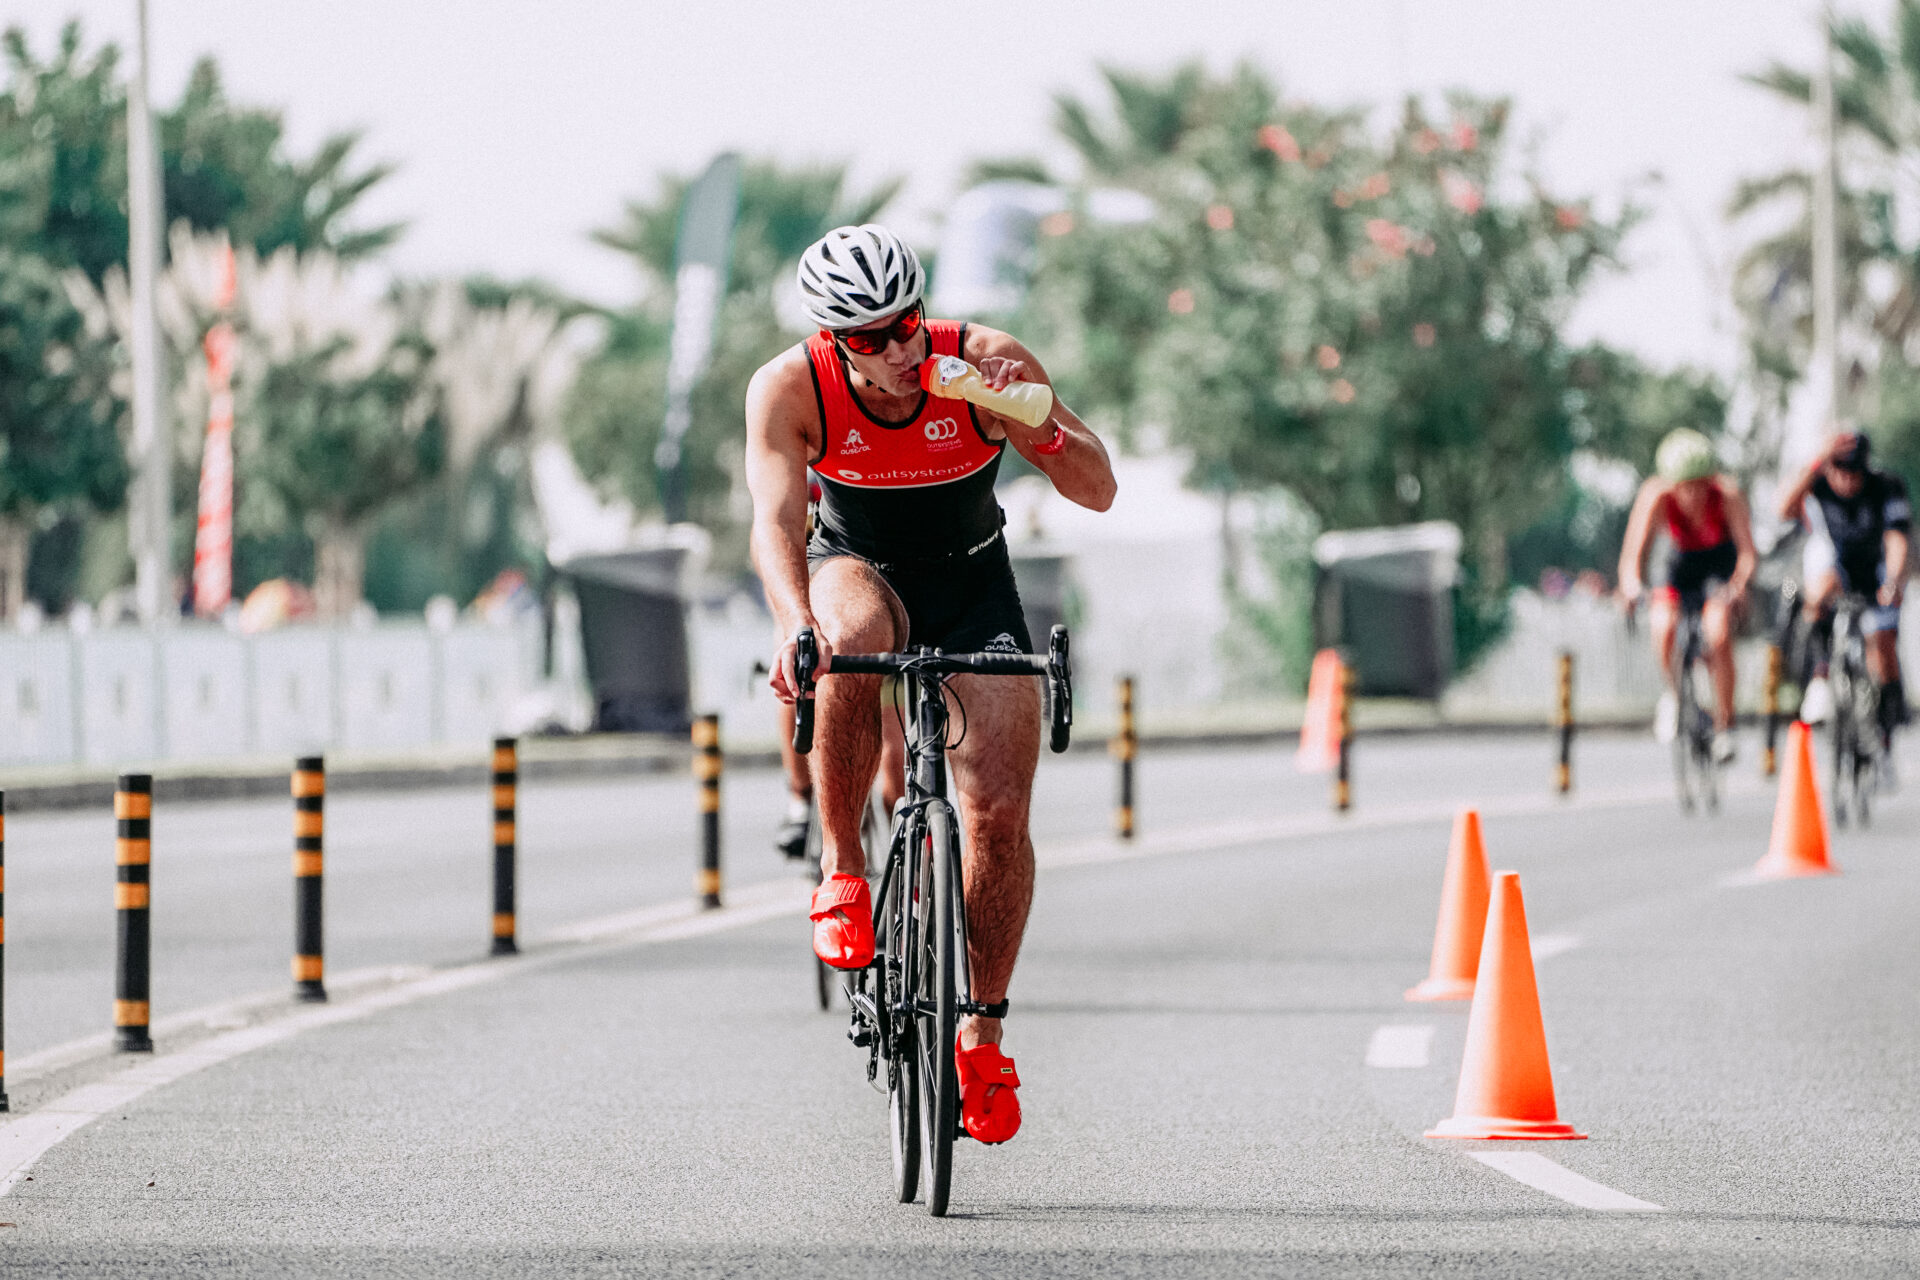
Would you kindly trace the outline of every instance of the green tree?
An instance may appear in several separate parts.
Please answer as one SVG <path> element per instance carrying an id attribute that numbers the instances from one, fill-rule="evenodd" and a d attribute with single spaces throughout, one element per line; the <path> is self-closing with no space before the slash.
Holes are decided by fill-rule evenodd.
<path id="1" fill-rule="evenodd" d="M 1841 338 L 1846 370 L 1841 411 L 1878 438 L 1884 457 L 1908 475 L 1920 474 L 1920 262 L 1910 175 L 1920 154 L 1920 0 L 1896 0 L 1884 30 L 1857 16 L 1836 16 L 1831 25 L 1838 148 L 1837 221 Z M 1729 204 L 1729 216 L 1758 230 L 1737 264 L 1733 291 L 1744 325 L 1752 377 L 1775 422 L 1812 356 L 1812 174 L 1792 168 L 1741 182 Z M 1791 103 L 1811 108 L 1812 80 L 1810 73 L 1777 61 L 1745 79 Z"/>
<path id="2" fill-rule="evenodd" d="M 116 45 L 108 43 L 88 54 L 79 22 L 64 26 L 51 59 L 37 59 L 19 27 L 0 35 L 8 80 L 0 98 L 0 228 L 16 246 L 30 248 L 58 267 L 77 266 L 97 283 L 126 258 L 128 239 L 125 92 Z M 168 221 L 185 219 L 195 231 L 227 230 L 235 242 L 265 255 L 287 246 L 302 252 L 322 248 L 344 258 L 362 257 L 389 244 L 401 231 L 397 223 L 357 230 L 350 216 L 361 197 L 391 172 L 389 165 L 361 166 L 354 156 L 357 133 L 334 133 L 305 160 L 290 156 L 278 112 L 236 106 L 227 100 L 215 62 L 203 58 L 194 68 L 178 104 L 155 112 Z"/>
<path id="3" fill-rule="evenodd" d="M 57 273 L 36 257 L 0 249 L 0 618 L 12 618 L 22 604 L 31 535 L 78 511 L 112 511 L 123 503 L 128 474 L 116 430 L 120 410 L 107 382 L 114 364 L 104 336 L 89 332 L 80 311 L 69 301 Z"/>
<path id="4" fill-rule="evenodd" d="M 368 535 L 374 522 L 397 501 L 429 485 L 444 469 L 448 444 L 443 391 L 434 377 L 434 347 L 394 298 L 367 300 L 350 287 L 337 260 L 320 253 L 299 257 L 284 249 L 256 272 L 243 272 L 241 327 L 244 354 L 236 386 L 236 534 L 254 534 L 301 528 L 314 545 L 316 602 L 323 616 L 343 617 L 362 599 Z"/>
<path id="5" fill-rule="evenodd" d="M 744 433 L 742 410 L 747 382 L 759 367 L 805 334 L 782 318 L 775 304 L 803 250 L 833 226 L 874 220 L 899 190 L 894 182 L 865 194 L 848 193 L 843 167 L 788 168 L 766 160 L 744 165 L 726 296 L 719 310 L 711 363 L 693 397 L 694 423 L 685 448 L 690 517 L 718 534 L 721 563 L 744 565 L 746 508 L 743 473 Z M 583 471 L 645 512 L 659 510 L 659 489 L 652 460 L 664 417 L 665 373 L 673 302 L 674 248 L 681 206 L 691 179 L 675 175 L 663 178 L 654 199 L 628 202 L 616 226 L 593 233 L 597 241 L 628 256 L 641 273 L 640 300 L 628 310 L 604 313 L 605 334 L 600 350 L 582 369 L 564 419 L 568 439 Z"/>
<path id="6" fill-rule="evenodd" d="M 1482 645 L 1504 610 L 1509 540 L 1567 500 L 1575 451 L 1637 451 L 1654 428 L 1631 386 L 1640 369 L 1598 348 L 1575 352 L 1560 337 L 1569 310 L 1596 273 L 1612 267 L 1635 210 L 1602 217 L 1589 201 L 1558 199 L 1508 161 L 1508 103 L 1453 95 L 1438 116 L 1413 99 L 1383 138 L 1369 133 L 1362 113 L 1283 103 L 1267 77 L 1247 66 L 1218 79 L 1191 65 L 1158 80 L 1108 71 L 1109 108 L 1062 99 L 1059 129 L 1083 159 L 1090 185 L 1122 185 L 1149 196 L 1156 212 L 1143 225 L 1103 224 L 1086 217 L 1087 191 L 1074 218 L 1049 220 L 1025 317 L 1055 357 L 1066 395 L 1131 429 L 1156 423 L 1193 456 L 1192 484 L 1225 491 L 1284 487 L 1327 529 L 1447 518 L 1467 535 L 1462 655 Z"/>

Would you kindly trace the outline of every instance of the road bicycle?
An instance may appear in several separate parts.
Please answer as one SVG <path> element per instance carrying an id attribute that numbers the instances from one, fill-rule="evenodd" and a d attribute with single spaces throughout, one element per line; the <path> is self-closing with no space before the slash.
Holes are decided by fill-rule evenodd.
<path id="1" fill-rule="evenodd" d="M 1880 692 L 1867 667 L 1864 635 L 1859 624 L 1870 602 L 1858 593 L 1845 593 L 1835 606 L 1829 663 L 1829 687 L 1832 695 L 1831 738 L 1832 793 L 1835 824 L 1844 827 L 1852 816 L 1862 828 L 1870 824 L 1872 798 L 1879 782 L 1883 742 L 1879 706 Z"/>
<path id="2" fill-rule="evenodd" d="M 846 973 L 852 1043 L 868 1051 L 867 1079 L 888 1096 L 895 1195 L 900 1203 L 910 1203 L 919 1191 L 924 1170 L 925 1204 L 931 1216 L 945 1216 L 949 1204 L 954 1139 L 962 1135 L 955 1049 L 957 1022 L 964 1016 L 1004 1017 L 1007 1004 L 985 1005 L 973 999 L 967 961 L 967 932 L 958 819 L 947 793 L 950 708 L 959 710 L 963 737 L 966 709 L 946 683 L 954 675 L 1044 676 L 1050 748 L 1059 753 L 1069 746 L 1072 718 L 1067 629 L 1054 626 L 1046 655 L 1001 653 L 946 654 L 923 646 L 899 654 L 834 655 L 821 669 L 816 640 L 810 628 L 797 635 L 795 750 L 804 754 L 812 747 L 815 678 L 843 674 L 898 675 L 904 684 L 908 766 L 905 793 L 893 812 L 886 855 L 873 896 L 876 950 L 870 966 Z"/>
<path id="3" fill-rule="evenodd" d="M 1677 795 L 1682 811 L 1691 815 L 1699 805 L 1711 814 L 1719 810 L 1721 790 L 1720 768 L 1713 753 L 1712 677 L 1705 660 L 1702 621 L 1703 600 L 1690 596 L 1682 600 L 1673 643 L 1675 692 L 1678 702 L 1678 723 L 1672 746 Z"/>

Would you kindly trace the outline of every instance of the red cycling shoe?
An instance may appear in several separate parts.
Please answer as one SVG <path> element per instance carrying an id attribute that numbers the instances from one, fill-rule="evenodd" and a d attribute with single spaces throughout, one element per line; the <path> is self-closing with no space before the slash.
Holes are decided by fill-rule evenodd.
<path id="1" fill-rule="evenodd" d="M 817 888 L 812 897 L 809 917 L 815 922 L 813 944 L 816 955 L 828 966 L 845 970 L 856 970 L 868 966 L 874 958 L 875 944 L 869 885 L 864 877 L 835 874 Z"/>
<path id="2" fill-rule="evenodd" d="M 1015 1091 L 1020 1085 L 1012 1060 L 1001 1052 L 998 1045 L 983 1044 L 971 1049 L 955 1049 L 963 1122 L 968 1135 L 985 1144 L 1005 1143 L 1017 1133 L 1021 1122 L 1021 1110 Z"/>

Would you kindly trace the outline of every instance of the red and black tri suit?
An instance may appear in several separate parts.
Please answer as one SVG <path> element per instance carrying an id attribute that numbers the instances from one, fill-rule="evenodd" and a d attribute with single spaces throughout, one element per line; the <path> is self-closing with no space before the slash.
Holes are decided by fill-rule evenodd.
<path id="1" fill-rule="evenodd" d="M 993 491 L 1005 442 L 988 439 L 970 403 L 922 394 L 911 416 L 895 423 L 878 417 L 859 400 L 835 342 L 817 333 L 806 343 L 822 426 L 821 452 L 810 463 L 822 489 L 807 554 L 811 570 L 833 557 L 850 556 L 871 564 L 901 599 L 909 618 L 908 644 L 939 647 L 948 652 L 1033 651 L 1002 530 L 1005 518 Z M 955 321 L 927 320 L 933 355 L 962 355 L 966 326 Z"/>

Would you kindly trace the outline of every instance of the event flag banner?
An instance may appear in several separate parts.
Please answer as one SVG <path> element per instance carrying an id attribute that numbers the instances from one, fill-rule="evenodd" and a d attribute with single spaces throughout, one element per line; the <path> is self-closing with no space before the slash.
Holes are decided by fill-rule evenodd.
<path id="1" fill-rule="evenodd" d="M 739 157 L 731 152 L 719 154 L 687 191 L 683 202 L 676 244 L 675 300 L 667 377 L 667 404 L 661 437 L 655 455 L 665 513 L 670 524 L 686 518 L 686 500 L 682 445 L 691 425 L 691 395 L 710 359 L 716 315 L 727 288 L 731 242 L 739 195 Z"/>
<path id="2" fill-rule="evenodd" d="M 237 336 L 226 315 L 232 308 L 236 291 L 236 264 L 230 245 L 222 252 L 213 302 L 220 316 L 206 334 L 203 344 L 207 365 L 209 409 L 200 480 L 193 574 L 193 611 L 201 617 L 217 617 L 228 607 L 232 593 L 233 465 L 233 409 L 232 376 L 237 354 Z"/>

